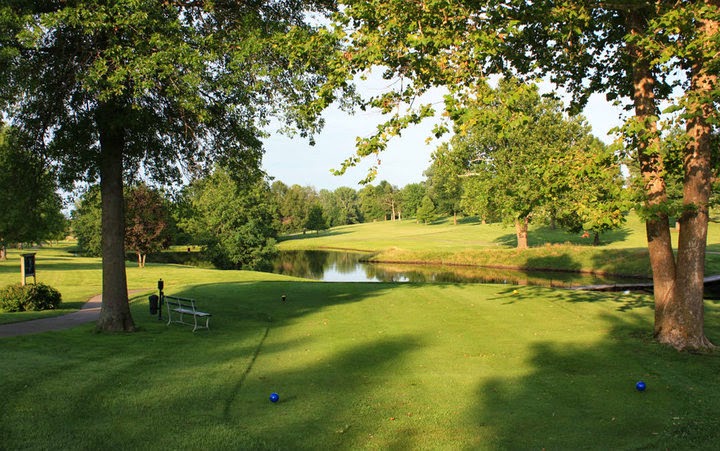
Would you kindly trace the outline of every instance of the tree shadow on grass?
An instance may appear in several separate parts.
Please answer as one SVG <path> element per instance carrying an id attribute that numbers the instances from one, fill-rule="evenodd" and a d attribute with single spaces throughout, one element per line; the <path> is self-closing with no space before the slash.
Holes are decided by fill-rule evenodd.
<path id="1" fill-rule="evenodd" d="M 119 442 L 127 449 L 331 449 L 387 448 L 524 449 L 545 447 L 559 449 L 598 448 L 682 448 L 686 438 L 690 448 L 718 438 L 717 429 L 709 427 L 720 411 L 719 358 L 679 354 L 652 344 L 649 312 L 625 309 L 582 324 L 601 329 L 590 341 L 563 333 L 564 341 L 536 339 L 508 348 L 507 355 L 464 355 L 449 335 L 446 341 L 436 339 L 437 334 L 477 333 L 477 350 L 514 340 L 512 328 L 496 340 L 486 337 L 484 327 L 459 332 L 450 318 L 434 317 L 422 331 L 412 329 L 412 321 L 401 322 L 409 330 L 376 330 L 363 316 L 364 330 L 349 330 L 354 317 L 344 318 L 336 309 L 343 304 L 358 303 L 398 287 L 386 284 L 334 284 L 306 282 L 240 282 L 199 285 L 168 294 L 197 298 L 213 315 L 211 330 L 192 333 L 187 326 L 168 326 L 147 315 L 147 303 L 133 303 L 133 313 L 144 332 L 130 335 L 101 335 L 88 345 L 85 333 L 69 332 L 45 337 L 38 352 L 48 356 L 28 372 L 2 381 L 7 415 L 0 428 L 6 447 L 43 448 L 49 443 L 62 447 L 92 449 Z M 515 313 L 522 313 L 522 303 L 535 301 L 539 288 L 500 290 L 496 298 L 476 301 L 515 304 Z M 553 309 L 572 309 L 572 303 L 608 300 L 604 295 L 560 291 L 549 303 Z M 424 400 L 429 397 L 423 382 L 444 393 L 442 408 Z M 9 430 L 10 414 L 33 418 L 23 430 Z M 635 393 L 634 382 L 641 377 L 649 383 L 647 393 Z M 578 327 L 575 323 L 566 325 L 525 323 L 525 328 Z M 441 306 L 437 311 L 447 315 L 446 299 L 424 298 Z M 14 353 L 28 347 L 19 339 L 6 348 Z M 438 365 L 434 351 L 456 355 Z M 517 358 L 521 371 L 497 362 Z M 273 404 L 267 398 L 272 391 L 280 393 L 280 402 Z M 365 314 L 368 306 L 358 304 L 353 314 Z M 465 387 L 470 399 L 453 399 Z M 456 427 L 458 442 L 447 443 L 436 440 L 452 438 Z M 713 315 L 713 333 L 718 333 L 719 316 Z M 424 355 L 421 363 L 411 358 L 419 350 Z M 472 378 L 455 377 L 458 370 L 471 374 Z M 325 317 L 336 323 L 328 334 Z M 470 306 L 454 315 L 473 314 Z M 383 302 L 393 303 L 393 296 L 383 296 Z M 376 316 L 391 315 L 381 307 Z M 433 419 L 417 425 L 423 415 Z M 428 383 L 440 377 L 444 384 Z"/>
<path id="2" fill-rule="evenodd" d="M 148 436 L 169 449 L 317 449 L 366 442 L 374 432 L 374 422 L 382 426 L 398 407 L 375 391 L 382 381 L 403 375 L 396 372 L 404 356 L 423 346 L 423 338 L 410 334 L 346 336 L 339 327 L 333 341 L 324 343 L 316 338 L 312 326 L 307 333 L 284 334 L 284 329 L 293 327 L 299 318 L 326 308 L 359 301 L 391 287 L 368 283 L 350 290 L 337 284 L 263 282 L 253 283 L 207 284 L 172 293 L 179 296 L 196 298 L 213 314 L 210 331 L 191 332 L 188 326 L 166 325 L 145 318 L 137 322 L 145 329 L 138 338 L 148 340 L 148 351 L 119 368 L 110 366 L 93 381 L 82 383 L 94 385 L 88 392 L 104 392 L 99 399 L 68 399 L 66 415 L 82 418 L 99 430 L 111 430 L 118 439 L 122 429 L 113 425 L 107 404 L 117 407 L 126 390 L 143 392 L 141 396 L 132 395 L 132 399 L 141 399 L 143 417 L 130 420 L 134 433 L 123 442 L 125 447 L 142 449 Z M 83 438 L 82 447 L 99 446 L 106 436 Z M 278 392 L 281 400 L 276 404 L 269 403 L 270 392 Z M 307 360 L 303 354 L 322 348 L 315 359 Z M 123 387 L 115 382 L 124 379 L 123 374 L 132 374 Z M 161 430 L 155 432 L 145 423 L 161 425 Z M 288 299 L 283 303 L 280 293 L 288 293 Z M 98 359 L 112 360 L 112 356 L 104 355 Z M 378 412 L 384 412 L 381 417 L 370 420 Z M 138 381 L 148 381 L 146 387 Z"/>
<path id="3" fill-rule="evenodd" d="M 528 249 L 522 250 L 519 255 L 526 257 L 524 263 L 519 264 L 523 270 L 551 270 L 578 271 L 583 270 L 583 265 L 574 253 L 581 253 L 591 260 L 586 266 L 590 267 L 595 273 L 628 278 L 638 278 L 649 279 L 652 275 L 647 248 L 610 249 L 604 248 L 580 248 L 569 246 L 532 246 Z"/>
<path id="4" fill-rule="evenodd" d="M 527 258 L 525 266 L 527 268 L 535 268 L 547 270 L 556 270 L 559 268 L 566 272 L 579 272 L 582 268 L 581 264 L 568 253 L 560 253 L 562 254 L 536 256 Z"/>
<path id="5" fill-rule="evenodd" d="M 0 265 L 0 274 L 11 273 L 17 273 L 19 278 L 20 272 L 20 265 L 18 261 L 17 265 L 10 265 L 8 264 Z"/>
<path id="6" fill-rule="evenodd" d="M 422 346 L 422 340 L 412 336 L 395 336 L 383 338 L 352 346 L 338 346 L 337 351 L 312 364 L 296 368 L 284 368 L 267 363 L 272 362 L 275 348 L 285 354 L 287 350 L 287 343 L 277 343 L 262 350 L 262 361 L 253 371 L 242 390 L 236 391 L 236 396 L 229 398 L 225 410 L 225 419 L 230 425 L 242 420 L 249 433 L 249 443 L 267 443 L 272 448 L 316 449 L 342 447 L 371 441 L 370 437 L 395 415 L 400 415 L 397 404 L 400 400 L 394 396 L 385 397 L 378 393 L 378 385 L 393 377 L 403 377 L 396 370 L 405 355 Z M 277 390 L 281 397 L 277 406 L 263 408 L 262 404 L 268 404 L 265 396 L 260 400 L 255 399 L 257 393 L 268 393 Z M 277 420 L 278 411 L 272 409 L 282 409 L 283 422 L 282 431 L 266 426 Z M 251 413 L 249 418 L 239 412 Z"/>
<path id="7" fill-rule="evenodd" d="M 630 248 L 628 249 L 607 249 L 596 252 L 593 256 L 593 266 L 602 270 L 607 273 L 616 274 L 627 272 L 627 268 L 635 268 L 632 274 L 624 274 L 627 276 L 642 279 L 647 279 L 651 278 L 652 272 L 647 248 Z"/>
<path id="8" fill-rule="evenodd" d="M 590 303 L 604 303 L 609 302 L 615 306 L 615 311 L 620 312 L 627 312 L 639 309 L 652 309 L 655 303 L 651 297 L 641 293 L 625 291 L 621 292 L 596 292 L 579 289 L 555 289 L 553 292 L 553 302 L 562 305 L 567 304 Z M 490 299 L 491 301 L 501 301 L 506 304 L 514 304 L 526 302 L 532 302 L 536 300 L 538 296 L 538 292 L 533 289 L 529 289 L 514 287 L 507 287 L 499 292 L 499 297 Z M 536 288 L 540 290 L 544 290 L 547 288 Z"/>
<path id="9" fill-rule="evenodd" d="M 546 226 L 532 227 L 528 234 L 528 245 L 532 247 L 550 244 L 570 244 L 578 246 L 584 246 L 593 247 L 593 243 L 592 236 L 586 236 L 581 233 L 572 233 Z M 630 229 L 625 227 L 601 234 L 600 239 L 601 244 L 604 245 L 625 241 L 631 233 Z M 517 247 L 517 237 L 515 233 L 508 233 L 495 239 L 494 242 L 500 245 L 508 247 Z"/>
<path id="10" fill-rule="evenodd" d="M 326 230 L 319 233 L 315 233 L 315 231 L 309 231 L 305 233 L 298 233 L 290 235 L 285 235 L 278 237 L 278 242 L 301 240 L 322 237 L 331 237 L 343 235 L 347 234 L 352 232 L 338 230 Z"/>
<path id="11" fill-rule="evenodd" d="M 101 261 L 83 263 L 72 260 L 72 257 L 68 258 L 63 258 L 43 257 L 36 260 L 36 268 L 38 272 L 49 271 L 71 271 L 94 270 L 102 270 L 102 265 Z M 7 264 L 0 265 L 0 273 L 11 273 L 15 272 L 20 274 L 20 261 L 18 260 Z"/>
<path id="12" fill-rule="evenodd" d="M 603 317 L 607 331 L 600 341 L 567 343 L 541 341 L 531 344 L 527 359 L 531 369 L 529 373 L 483 381 L 476 389 L 476 404 L 467 414 L 475 417 L 478 424 L 493 431 L 498 441 L 478 445 L 501 449 L 712 449 L 720 437 L 715 421 L 720 413 L 720 383 L 714 375 L 720 368 L 720 355 L 696 356 L 678 353 L 651 342 L 649 315 L 622 314 Z M 637 392 L 635 382 L 644 380 L 649 388 L 644 392 Z"/>
<path id="13" fill-rule="evenodd" d="M 191 332 L 192 327 L 166 323 L 166 310 L 161 321 L 149 313 L 147 300 L 139 299 L 130 305 L 140 332 L 133 334 L 106 334 L 90 337 L 91 324 L 66 331 L 28 338 L 38 350 L 24 349 L 22 336 L 1 343 L 33 356 L 37 353 L 40 364 L 29 368 L 27 357 L 5 355 L 9 363 L 16 362 L 24 370 L 7 372 L 9 367 L 0 368 L 0 389 L 14 394 L 3 401 L 10 414 L 29 407 L 38 420 L 27 424 L 15 414 L 0 426 L 0 434 L 9 448 L 44 448 L 50 443 L 60 448 L 97 449 L 109 440 L 129 449 L 204 449 L 313 448 L 312 444 L 327 444 L 327 435 L 345 440 L 357 431 L 335 434 L 350 424 L 354 405 L 364 400 L 364 390 L 374 387 L 374 379 L 362 380 L 365 376 L 392 371 L 393 361 L 420 345 L 420 340 L 410 335 L 365 340 L 355 345 L 346 344 L 318 361 L 294 367 L 292 361 L 277 364 L 278 356 L 301 354 L 305 348 L 321 345 L 300 334 L 283 335 L 278 333 L 305 315 L 339 304 L 357 302 L 389 287 L 366 283 L 348 290 L 348 285 L 288 282 L 207 283 L 176 291 L 167 286 L 168 294 L 196 298 L 202 307 L 213 314 L 209 331 Z M 283 431 L 277 436 L 271 425 L 278 420 L 278 411 L 268 410 L 270 391 L 280 391 L 283 410 L 292 412 L 292 418 L 282 420 Z M 83 345 L 75 347 L 72 340 L 83 340 Z M 339 390 L 344 396 L 332 398 L 332 393 Z M 313 431 L 324 433 L 321 441 Z M 284 304 L 280 294 L 288 294 Z"/>

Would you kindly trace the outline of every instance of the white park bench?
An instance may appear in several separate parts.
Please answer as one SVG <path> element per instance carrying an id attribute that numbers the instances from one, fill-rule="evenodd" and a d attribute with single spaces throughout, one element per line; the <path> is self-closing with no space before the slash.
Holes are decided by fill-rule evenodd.
<path id="1" fill-rule="evenodd" d="M 170 296 L 164 296 L 164 301 L 167 307 L 168 315 L 168 326 L 172 323 L 177 323 L 194 326 L 193 333 L 198 329 L 209 329 L 209 320 L 212 315 L 209 313 L 197 310 L 195 302 L 193 299 Z M 189 317 L 192 317 L 192 323 L 184 320 Z M 205 325 L 201 325 L 203 318 L 205 321 Z M 200 324 L 197 323 L 200 318 Z"/>

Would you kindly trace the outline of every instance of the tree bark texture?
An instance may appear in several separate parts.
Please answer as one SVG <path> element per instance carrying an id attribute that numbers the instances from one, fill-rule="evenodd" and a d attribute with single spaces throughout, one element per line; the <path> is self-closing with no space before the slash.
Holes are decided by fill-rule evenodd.
<path id="1" fill-rule="evenodd" d="M 669 220 L 666 207 L 667 195 L 664 178 L 664 163 L 659 152 L 659 135 L 657 129 L 657 107 L 654 93 L 655 81 L 645 54 L 638 47 L 629 46 L 630 57 L 633 61 L 633 96 L 636 118 L 643 126 L 644 134 L 636 137 L 636 142 L 646 197 L 646 207 L 649 213 L 646 223 L 649 256 L 653 274 L 655 309 L 654 337 L 660 342 L 681 350 L 703 350 L 712 346 L 704 334 L 703 307 L 703 289 L 705 241 L 707 231 L 709 187 L 709 153 L 705 155 L 700 141 L 696 140 L 686 149 L 685 160 L 684 201 L 687 213 L 682 214 L 677 264 L 673 253 Z M 646 23 L 640 10 L 628 14 L 628 23 L 631 34 L 645 32 Z M 696 120 L 688 122 L 688 130 L 698 127 Z"/>
<path id="2" fill-rule="evenodd" d="M 656 324 L 656 336 L 659 341 L 680 349 L 709 349 L 714 347 L 704 334 L 704 289 L 705 257 L 709 216 L 709 205 L 712 183 L 712 128 L 708 121 L 713 113 L 711 103 L 698 100 L 710 96 L 717 83 L 717 76 L 706 73 L 702 61 L 695 61 L 691 69 L 691 91 L 697 94 L 693 104 L 687 106 L 688 119 L 686 129 L 689 140 L 684 153 L 683 211 L 679 219 L 680 228 L 678 242 L 677 271 L 674 298 L 675 302 L 665 306 L 661 324 Z M 718 32 L 718 22 L 704 20 L 698 23 L 699 35 L 709 37 L 716 36 Z"/>
<path id="3" fill-rule="evenodd" d="M 97 119 L 100 137 L 101 164 L 100 168 L 102 209 L 102 306 L 96 328 L 100 331 L 116 332 L 136 330 L 130 311 L 125 268 L 124 231 L 123 158 L 124 137 L 122 128 L 112 120 L 115 110 L 111 105 L 104 105 L 99 108 Z"/>
<path id="4" fill-rule="evenodd" d="M 516 218 L 515 223 L 517 242 L 517 249 L 528 249 L 528 227 L 529 221 L 527 217 L 523 218 L 517 219 Z"/>

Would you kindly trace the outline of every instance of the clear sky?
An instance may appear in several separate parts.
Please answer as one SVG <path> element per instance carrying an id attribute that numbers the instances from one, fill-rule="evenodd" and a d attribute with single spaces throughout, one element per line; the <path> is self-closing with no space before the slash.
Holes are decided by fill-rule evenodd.
<path id="1" fill-rule="evenodd" d="M 371 135 L 377 124 L 383 120 L 379 112 L 359 112 L 352 116 L 337 110 L 328 110 L 325 115 L 326 123 L 325 128 L 316 138 L 316 146 L 310 146 L 306 139 L 274 135 L 266 139 L 263 166 L 269 175 L 289 186 L 294 184 L 332 190 L 342 186 L 360 189 L 359 181 L 365 178 L 373 160 L 366 161 L 354 168 L 349 169 L 343 176 L 333 176 L 330 169 L 338 169 L 343 161 L 354 154 L 356 137 Z M 416 126 L 404 132 L 402 136 L 393 138 L 386 151 L 380 154 L 381 163 L 374 184 L 384 180 L 400 188 L 410 183 L 420 182 L 424 180 L 423 172 L 429 167 L 431 154 L 438 144 L 436 139 L 426 145 L 426 138 L 431 136 L 432 122 Z M 596 95 L 591 98 L 584 113 L 596 136 L 608 144 L 613 139 L 606 134 L 610 129 L 619 125 L 621 110 L 605 101 L 604 96 Z"/>

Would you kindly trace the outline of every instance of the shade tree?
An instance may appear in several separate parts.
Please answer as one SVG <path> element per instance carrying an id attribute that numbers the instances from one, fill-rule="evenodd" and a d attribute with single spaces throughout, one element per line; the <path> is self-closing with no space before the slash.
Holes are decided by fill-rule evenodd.
<path id="1" fill-rule="evenodd" d="M 361 217 L 358 203 L 357 192 L 351 188 L 347 187 L 340 187 L 332 191 L 325 189 L 319 191 L 319 201 L 324 215 L 327 220 L 329 228 L 342 225 L 353 224 L 360 222 Z"/>
<path id="2" fill-rule="evenodd" d="M 473 180 L 468 188 L 479 199 L 492 199 L 492 202 L 475 205 L 483 216 L 496 215 L 506 222 L 515 226 L 518 248 L 526 248 L 528 244 L 528 226 L 531 220 L 563 219 L 565 225 L 592 225 L 602 232 L 600 218 L 607 219 L 601 224 L 608 228 L 617 227 L 624 217 L 623 212 L 610 193 L 618 194 L 622 187 L 618 162 L 613 160 L 614 153 L 605 151 L 604 145 L 591 134 L 582 117 L 565 117 L 560 101 L 540 96 L 536 86 L 521 83 L 514 79 L 501 79 L 495 89 L 487 85 L 478 100 L 463 111 L 462 124 L 466 126 L 466 132 L 455 136 L 451 141 L 451 150 L 439 150 L 434 156 L 434 166 L 450 173 L 446 178 L 457 180 Z"/>
<path id="3" fill-rule="evenodd" d="M 599 245 L 602 233 L 621 227 L 624 223 L 627 212 L 634 206 L 631 194 L 626 185 L 626 179 L 622 172 L 622 162 L 614 147 L 606 145 L 599 140 L 592 138 L 587 143 L 587 147 L 564 164 L 570 189 L 565 196 L 555 201 L 552 206 L 553 218 L 565 229 L 572 232 L 584 231 L 592 234 L 593 245 Z"/>
<path id="4" fill-rule="evenodd" d="M 332 225 L 340 225 L 353 224 L 362 222 L 362 216 L 360 212 L 358 196 L 357 191 L 349 187 L 339 187 L 333 191 L 332 199 L 338 212 L 337 222 Z"/>
<path id="5" fill-rule="evenodd" d="M 239 179 L 258 180 L 261 154 L 261 129 L 272 117 L 310 137 L 319 127 L 318 109 L 295 107 L 312 103 L 315 85 L 333 76 L 324 60 L 335 40 L 321 29 L 319 18 L 334 7 L 334 2 L 321 0 L 234 1 L 226 2 L 149 1 L 131 2 L 116 0 L 100 2 L 82 0 L 74 2 L 0 2 L 0 111 L 29 138 L 26 147 L 54 162 L 65 187 L 70 189 L 75 181 L 100 182 L 102 213 L 103 302 L 97 329 L 105 331 L 130 331 L 135 329 L 128 302 L 124 257 L 124 231 L 123 188 L 125 180 L 141 173 L 160 182 L 177 180 L 183 170 L 191 176 L 212 169 L 214 162 L 222 162 Z M 315 13 L 312 26 L 307 19 Z"/>
<path id="6" fill-rule="evenodd" d="M 147 254 L 159 251 L 168 247 L 174 239 L 175 224 L 171 212 L 171 203 L 164 192 L 141 183 L 137 185 L 125 188 L 124 197 L 125 224 L 124 248 L 126 252 L 133 252 L 137 255 L 138 266 L 144 267 Z M 91 256 L 102 256 L 102 207 L 100 189 L 99 185 L 92 185 L 76 200 L 75 207 L 71 213 L 73 233 L 78 241 L 78 247 L 81 253 Z"/>
<path id="7" fill-rule="evenodd" d="M 571 98 L 571 108 L 577 111 L 597 92 L 628 107 L 632 112 L 622 130 L 628 152 L 638 162 L 641 172 L 649 253 L 653 274 L 655 306 L 655 339 L 679 349 L 701 350 L 713 347 L 704 332 L 703 279 L 710 197 L 712 190 L 712 133 L 718 122 L 717 82 L 720 65 L 720 1 L 677 2 L 672 0 L 593 2 L 569 0 L 487 0 L 482 2 L 378 0 L 341 0 L 335 31 L 345 39 L 346 47 L 335 54 L 335 65 L 347 74 L 343 82 L 334 84 L 339 88 L 360 74 L 380 69 L 385 79 L 400 79 L 383 92 L 365 100 L 363 107 L 375 108 L 388 115 L 376 134 L 359 139 L 355 155 L 346 160 L 341 171 L 386 149 L 388 140 L 400 134 L 403 129 L 435 114 L 435 105 L 413 101 L 433 87 L 444 86 L 448 91 L 443 111 L 450 124 L 436 127 L 436 135 L 452 128 L 463 134 L 464 126 L 456 122 L 464 105 L 477 99 L 478 90 L 493 73 L 528 78 L 544 77 L 564 88 Z M 683 199 L 679 219 L 681 227 L 676 258 L 670 237 L 664 161 L 659 151 L 660 135 L 659 122 L 661 101 L 671 106 L 681 118 L 688 139 L 683 150 Z"/>
<path id="8" fill-rule="evenodd" d="M 437 217 L 436 212 L 436 208 L 432 200 L 429 195 L 425 195 L 422 199 L 421 203 L 417 211 L 416 216 L 418 222 L 425 224 L 432 222 Z"/>
<path id="9" fill-rule="evenodd" d="M 304 230 L 305 226 L 311 206 L 319 202 L 319 196 L 314 187 L 306 186 L 304 187 L 297 184 L 288 187 L 281 182 L 275 181 L 272 186 L 272 190 L 276 197 L 276 201 L 278 205 L 282 232 L 289 233 L 299 232 Z"/>
<path id="10" fill-rule="evenodd" d="M 321 230 L 325 230 L 329 228 L 328 222 L 326 216 L 325 218 L 323 207 L 319 204 L 315 204 L 310 207 L 308 213 L 304 226 L 305 229 L 310 230 L 315 230 L 318 234 Z"/>
<path id="11" fill-rule="evenodd" d="M 458 214 L 462 209 L 462 177 L 467 174 L 466 162 L 462 161 L 462 158 L 458 159 L 458 154 L 450 151 L 448 143 L 442 143 L 433 153 L 431 166 L 425 173 L 427 180 L 428 191 L 430 196 L 434 201 L 439 211 L 453 217 L 454 224 L 457 224 L 457 218 Z"/>
<path id="12" fill-rule="evenodd" d="M 357 192 L 360 204 L 360 208 L 364 222 L 383 220 L 390 220 L 396 217 L 397 213 L 397 189 L 388 182 L 383 180 L 376 185 L 367 184 Z"/>
<path id="13" fill-rule="evenodd" d="M 423 197 L 427 194 L 427 189 L 425 181 L 418 183 L 412 183 L 408 184 L 401 189 L 400 195 L 403 214 L 405 218 L 409 218 L 416 217 L 419 208 L 422 202 Z"/>

